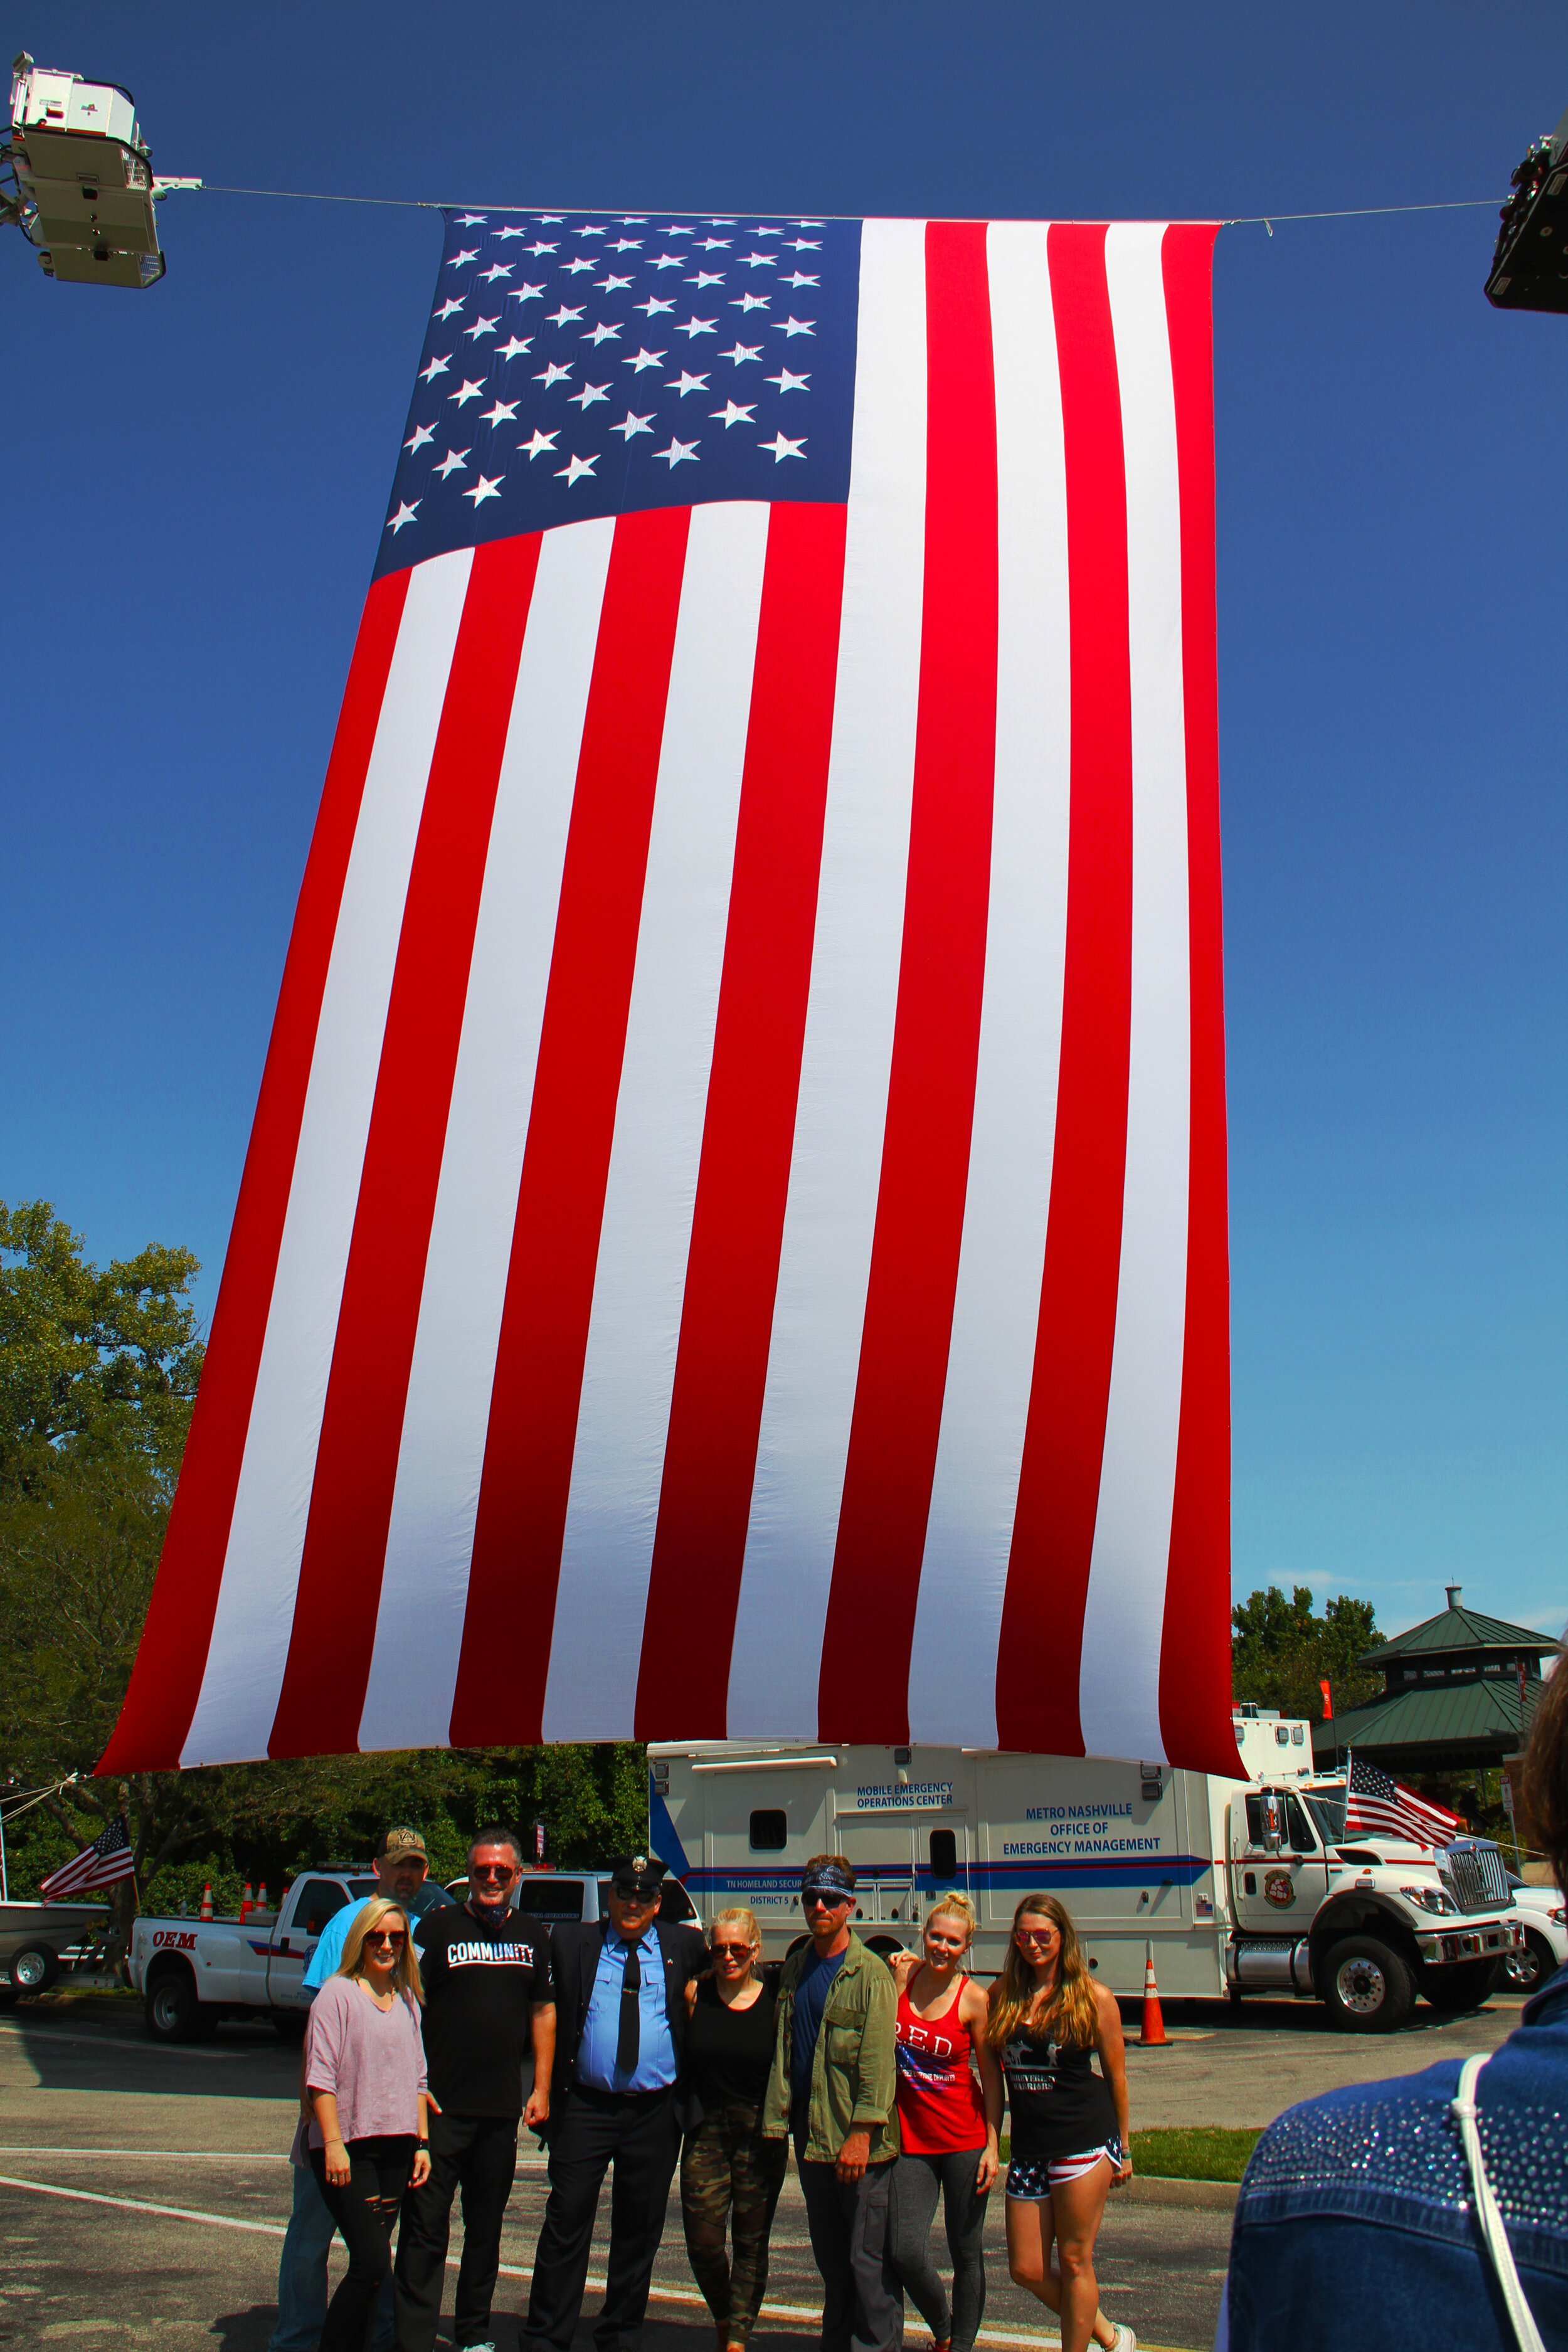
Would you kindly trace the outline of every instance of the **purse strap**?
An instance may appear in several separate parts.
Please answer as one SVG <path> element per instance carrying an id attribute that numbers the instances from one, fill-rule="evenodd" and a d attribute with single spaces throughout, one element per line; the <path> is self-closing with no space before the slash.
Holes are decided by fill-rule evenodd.
<path id="1" fill-rule="evenodd" d="M 1500 2208 L 1485 2168 L 1478 2125 L 1476 2085 L 1490 2053 L 1468 2057 L 1462 2067 L 1457 2097 L 1451 2102 L 1451 2112 L 1458 2123 L 1474 2192 L 1475 2208 L 1483 2242 L 1496 2274 L 1520 2352 L 1545 2352 L 1545 2345 L 1525 2297 Z"/>

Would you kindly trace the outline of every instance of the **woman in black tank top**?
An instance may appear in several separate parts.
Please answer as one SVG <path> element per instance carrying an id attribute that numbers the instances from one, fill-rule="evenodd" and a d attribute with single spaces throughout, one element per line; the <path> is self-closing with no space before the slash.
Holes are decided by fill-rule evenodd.
<path id="1" fill-rule="evenodd" d="M 743 2352 L 766 2288 L 769 2234 L 787 2162 L 788 2139 L 767 2140 L 761 2134 L 761 2112 L 773 2054 L 776 1985 L 761 1969 L 761 1931 L 749 1909 L 721 1912 L 710 1928 L 711 1973 L 688 1986 L 689 2021 L 685 2042 L 687 2080 L 702 2116 L 687 2133 L 679 2168 L 683 2220 L 691 2267 L 715 2321 L 717 2352 Z"/>
<path id="2" fill-rule="evenodd" d="M 1057 1898 L 1044 1894 L 1027 1895 L 1016 1909 L 1007 1960 L 990 1990 L 986 2037 L 1003 2064 L 1011 2114 L 1011 2160 L 1006 2183 L 1006 2232 L 1011 2276 L 1060 2317 L 1062 2352 L 1087 2352 L 1092 2342 L 1107 2352 L 1133 2352 L 1135 2335 L 1100 2314 L 1092 2254 L 1109 2189 L 1131 2178 L 1129 2116 L 1122 2030 L 1116 1999 L 1088 1972 L 1070 1916 Z"/>

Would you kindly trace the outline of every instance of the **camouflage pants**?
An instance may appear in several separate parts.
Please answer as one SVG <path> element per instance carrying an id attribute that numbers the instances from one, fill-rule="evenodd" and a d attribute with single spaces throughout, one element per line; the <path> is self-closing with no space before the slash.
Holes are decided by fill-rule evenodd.
<path id="1" fill-rule="evenodd" d="M 680 2186 L 685 2235 L 691 2268 L 724 2342 L 745 2345 L 766 2290 L 770 2229 L 787 2166 L 788 2141 L 762 2137 L 757 2108 L 730 2103 L 710 2111 L 685 2140 L 680 2164 Z M 726 2248 L 727 2224 L 731 2247 Z"/>

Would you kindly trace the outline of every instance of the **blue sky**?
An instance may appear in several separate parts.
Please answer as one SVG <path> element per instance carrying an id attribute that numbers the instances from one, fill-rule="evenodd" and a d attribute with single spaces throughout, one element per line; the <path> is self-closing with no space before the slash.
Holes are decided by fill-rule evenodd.
<path id="1" fill-rule="evenodd" d="M 1440 1608 L 1448 1579 L 1482 1610 L 1559 1628 L 1567 1615 L 1565 870 L 1563 410 L 1568 320 L 1493 314 L 1480 295 L 1496 218 L 1459 212 L 1226 229 L 1215 263 L 1220 651 L 1232 1167 L 1236 1590 L 1292 1580 L 1370 1596 L 1391 1630 Z M 440 242 L 426 213 L 202 194 L 163 205 L 169 278 L 145 297 L 49 287 L 16 235 L 0 240 L 9 593 L 0 666 L 11 726 L 0 894 L 0 1198 L 50 1197 L 101 1260 L 158 1237 L 198 1251 L 204 1311 L 215 1297 L 290 919 L 355 624 L 375 551 Z M 1568 105 L 1568 17 L 1552 6 L 1277 6 L 797 5 L 790 10 L 535 5 L 109 12 L 41 4 L 10 16 L 7 47 L 132 89 L 158 168 L 231 186 L 572 205 L 1026 215 L 1219 217 L 1501 195 L 1519 153 Z"/>

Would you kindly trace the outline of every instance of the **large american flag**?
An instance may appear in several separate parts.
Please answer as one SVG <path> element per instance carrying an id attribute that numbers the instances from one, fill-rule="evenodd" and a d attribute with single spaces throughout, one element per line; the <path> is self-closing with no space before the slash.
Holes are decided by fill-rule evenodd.
<path id="1" fill-rule="evenodd" d="M 1464 1832 L 1466 1826 L 1458 1815 L 1397 1783 L 1388 1773 L 1352 1752 L 1347 1775 L 1346 1837 L 1373 1836 L 1411 1843 L 1429 1848 L 1445 1847 Z"/>
<path id="2" fill-rule="evenodd" d="M 134 1862 L 127 1824 L 122 1816 L 115 1815 L 92 1843 L 39 1883 L 39 1895 L 43 1903 L 62 1902 L 87 1890 L 110 1885 L 133 1873 Z"/>
<path id="3" fill-rule="evenodd" d="M 728 1735 L 954 1742 L 1237 1768 L 1229 1717 L 1227 1260 L 1215 688 L 1210 226 L 454 213 L 302 891 L 182 1482 L 131 1691 L 102 1769 L 418 1744 Z"/>

